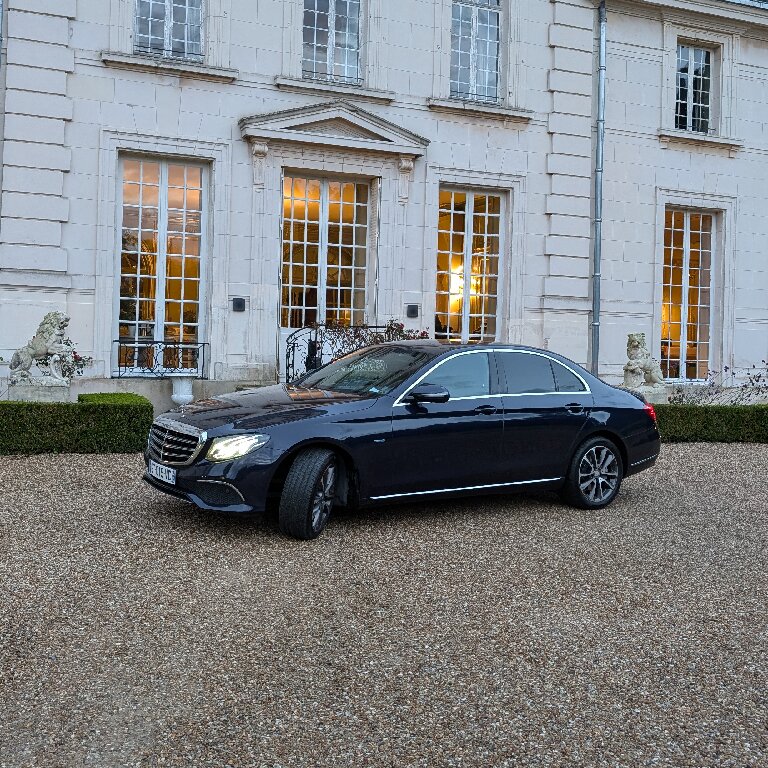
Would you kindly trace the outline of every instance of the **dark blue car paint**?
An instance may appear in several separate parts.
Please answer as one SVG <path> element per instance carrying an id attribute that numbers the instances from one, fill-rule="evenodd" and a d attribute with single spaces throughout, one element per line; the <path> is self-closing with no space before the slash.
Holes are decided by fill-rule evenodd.
<path id="1" fill-rule="evenodd" d="M 538 483 L 540 487 L 557 488 L 562 484 L 577 446 L 597 433 L 611 437 L 622 451 L 625 477 L 652 466 L 659 452 L 659 434 L 642 401 L 627 392 L 607 385 L 570 361 L 550 352 L 543 353 L 566 364 L 586 381 L 591 392 L 508 396 L 498 392 L 474 399 L 415 405 L 395 403 L 425 371 L 441 359 L 466 350 L 525 350 L 529 348 L 497 345 L 465 347 L 426 342 L 407 342 L 430 354 L 431 362 L 390 393 L 377 397 L 362 397 L 303 390 L 279 385 L 244 391 L 192 404 L 164 416 L 206 431 L 208 442 L 192 465 L 177 467 L 177 485 L 172 487 L 145 474 L 145 480 L 159 490 L 191 501 L 202 508 L 231 512 L 263 512 L 269 492 L 279 492 L 279 482 L 296 453 L 311 445 L 326 445 L 340 452 L 349 470 L 347 503 L 362 507 L 383 500 L 429 497 L 435 493 L 456 494 L 502 492 Z M 270 435 L 268 444 L 238 460 L 212 463 L 204 458 L 211 439 L 251 431 Z M 200 480 L 224 481 L 239 491 L 245 503 L 214 507 L 205 503 L 195 491 Z M 494 376 L 494 388 L 504 387 Z"/>

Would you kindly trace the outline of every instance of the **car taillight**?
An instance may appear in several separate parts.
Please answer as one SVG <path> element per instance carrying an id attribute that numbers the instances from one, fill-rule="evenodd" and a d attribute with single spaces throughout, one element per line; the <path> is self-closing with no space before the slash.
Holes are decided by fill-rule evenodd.
<path id="1" fill-rule="evenodd" d="M 644 407 L 645 412 L 649 415 L 655 424 L 657 424 L 657 418 L 655 410 L 652 404 L 646 403 Z"/>

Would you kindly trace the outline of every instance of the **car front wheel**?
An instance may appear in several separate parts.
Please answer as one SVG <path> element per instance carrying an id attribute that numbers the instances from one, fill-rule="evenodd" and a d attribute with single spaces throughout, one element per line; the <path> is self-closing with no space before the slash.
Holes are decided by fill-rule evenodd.
<path id="1" fill-rule="evenodd" d="M 301 452 L 294 461 L 287 475 L 280 500 L 279 513 L 279 526 L 281 531 L 290 536 L 305 540 L 314 539 L 322 532 L 328 522 L 335 500 L 339 470 L 338 459 L 332 450 L 321 448 L 313 448 Z"/>
<path id="2" fill-rule="evenodd" d="M 605 507 L 613 501 L 618 493 L 623 476 L 623 467 L 621 454 L 614 442 L 602 437 L 597 437 L 588 440 L 579 447 L 572 460 L 564 488 L 561 493 L 565 501 L 579 508 L 594 509 Z"/>

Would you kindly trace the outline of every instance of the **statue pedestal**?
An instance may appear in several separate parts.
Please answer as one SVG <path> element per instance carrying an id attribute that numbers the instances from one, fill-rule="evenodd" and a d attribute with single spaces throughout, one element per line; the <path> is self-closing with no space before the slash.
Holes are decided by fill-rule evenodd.
<path id="1" fill-rule="evenodd" d="M 39 402 L 48 403 L 71 402 L 71 388 L 68 382 L 62 382 L 54 379 L 34 377 L 24 381 L 9 381 L 8 400 L 22 402 Z"/>
<path id="2" fill-rule="evenodd" d="M 669 402 L 669 394 L 666 386 L 656 387 L 646 387 L 642 386 L 640 387 L 627 388 L 644 396 L 647 402 L 653 404 L 665 404 Z"/>

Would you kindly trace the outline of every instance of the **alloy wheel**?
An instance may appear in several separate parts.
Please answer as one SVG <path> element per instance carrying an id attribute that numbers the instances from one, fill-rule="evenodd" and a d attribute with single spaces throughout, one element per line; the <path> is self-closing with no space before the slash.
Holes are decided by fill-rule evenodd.
<path id="1" fill-rule="evenodd" d="M 331 462 L 325 469 L 316 487 L 312 502 L 312 526 L 315 531 L 322 530 L 326 523 L 330 515 L 336 492 L 336 486 L 337 468 L 335 462 Z"/>
<path id="2" fill-rule="evenodd" d="M 585 499 L 592 504 L 603 504 L 615 494 L 619 480 L 619 464 L 615 453 L 605 445 L 596 445 L 589 449 L 583 456 L 579 465 L 578 478 L 579 488 Z"/>

